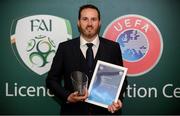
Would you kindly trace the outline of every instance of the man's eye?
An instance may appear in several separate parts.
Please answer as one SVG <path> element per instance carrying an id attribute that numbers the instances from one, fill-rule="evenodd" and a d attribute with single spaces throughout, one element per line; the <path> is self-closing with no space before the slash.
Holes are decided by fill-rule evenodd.
<path id="1" fill-rule="evenodd" d="M 80 20 L 86 21 L 87 19 L 88 18 L 83 18 Z"/>
<path id="2" fill-rule="evenodd" d="M 96 18 L 92 18 L 92 21 L 96 21 L 98 19 Z"/>

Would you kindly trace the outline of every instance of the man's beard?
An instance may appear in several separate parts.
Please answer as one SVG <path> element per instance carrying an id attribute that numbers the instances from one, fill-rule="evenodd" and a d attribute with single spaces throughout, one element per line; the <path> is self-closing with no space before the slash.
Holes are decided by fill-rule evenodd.
<path id="1" fill-rule="evenodd" d="M 100 25 L 93 33 L 89 32 L 88 31 L 88 28 L 92 28 L 93 29 L 93 27 L 92 26 L 86 27 L 86 30 L 83 29 L 79 26 L 78 25 L 78 29 L 81 34 L 85 37 L 89 39 L 90 39 L 97 35 L 98 33 L 99 35 L 100 29 Z M 89 31 L 93 31 L 91 30 L 89 30 Z"/>

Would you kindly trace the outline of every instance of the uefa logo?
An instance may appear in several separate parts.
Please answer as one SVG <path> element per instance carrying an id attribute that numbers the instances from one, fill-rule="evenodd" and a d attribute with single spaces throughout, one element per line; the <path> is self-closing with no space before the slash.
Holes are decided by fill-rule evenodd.
<path id="1" fill-rule="evenodd" d="M 12 25 L 11 34 L 11 44 L 15 55 L 18 60 L 22 65 L 31 70 L 39 75 L 41 75 L 46 74 L 49 70 L 52 63 L 53 58 L 56 52 L 59 43 L 67 40 L 72 39 L 72 32 L 70 22 L 67 20 L 59 17 L 48 15 L 33 15 L 35 16 L 30 16 L 17 20 L 14 21 Z"/>
<path id="2" fill-rule="evenodd" d="M 107 27 L 104 32 L 103 37 L 119 43 L 122 52 L 123 62 L 124 66 L 128 68 L 127 76 L 139 76 L 144 74 L 148 72 L 155 67 L 159 60 L 162 54 L 163 48 L 163 43 L 161 34 L 159 30 L 155 24 L 150 20 L 144 17 L 145 16 L 135 15 L 125 15 L 123 16 L 118 18 L 111 22 Z"/>

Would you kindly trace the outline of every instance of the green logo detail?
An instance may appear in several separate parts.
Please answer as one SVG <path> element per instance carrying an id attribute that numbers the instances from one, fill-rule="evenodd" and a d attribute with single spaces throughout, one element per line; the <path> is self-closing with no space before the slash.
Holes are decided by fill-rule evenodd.
<path id="1" fill-rule="evenodd" d="M 48 63 L 52 61 L 50 60 L 55 54 L 55 47 L 56 47 L 53 41 L 54 40 L 49 39 L 51 38 L 43 35 L 38 35 L 40 36 L 36 36 L 35 38 L 29 40 L 27 44 L 27 48 L 26 51 L 31 54 L 29 54 L 29 59 L 31 63 L 39 67 L 43 67 L 44 66 Z"/>

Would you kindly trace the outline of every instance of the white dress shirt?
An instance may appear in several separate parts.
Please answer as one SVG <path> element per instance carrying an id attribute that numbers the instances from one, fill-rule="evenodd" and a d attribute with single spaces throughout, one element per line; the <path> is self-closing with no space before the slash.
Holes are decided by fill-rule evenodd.
<path id="1" fill-rule="evenodd" d="M 100 41 L 99 40 L 99 36 L 97 35 L 95 39 L 91 42 L 87 42 L 81 35 L 80 38 L 80 48 L 82 52 L 84 57 L 86 58 L 86 52 L 88 48 L 86 44 L 89 43 L 93 43 L 93 47 L 92 48 L 94 57 L 94 59 L 97 53 Z"/>

